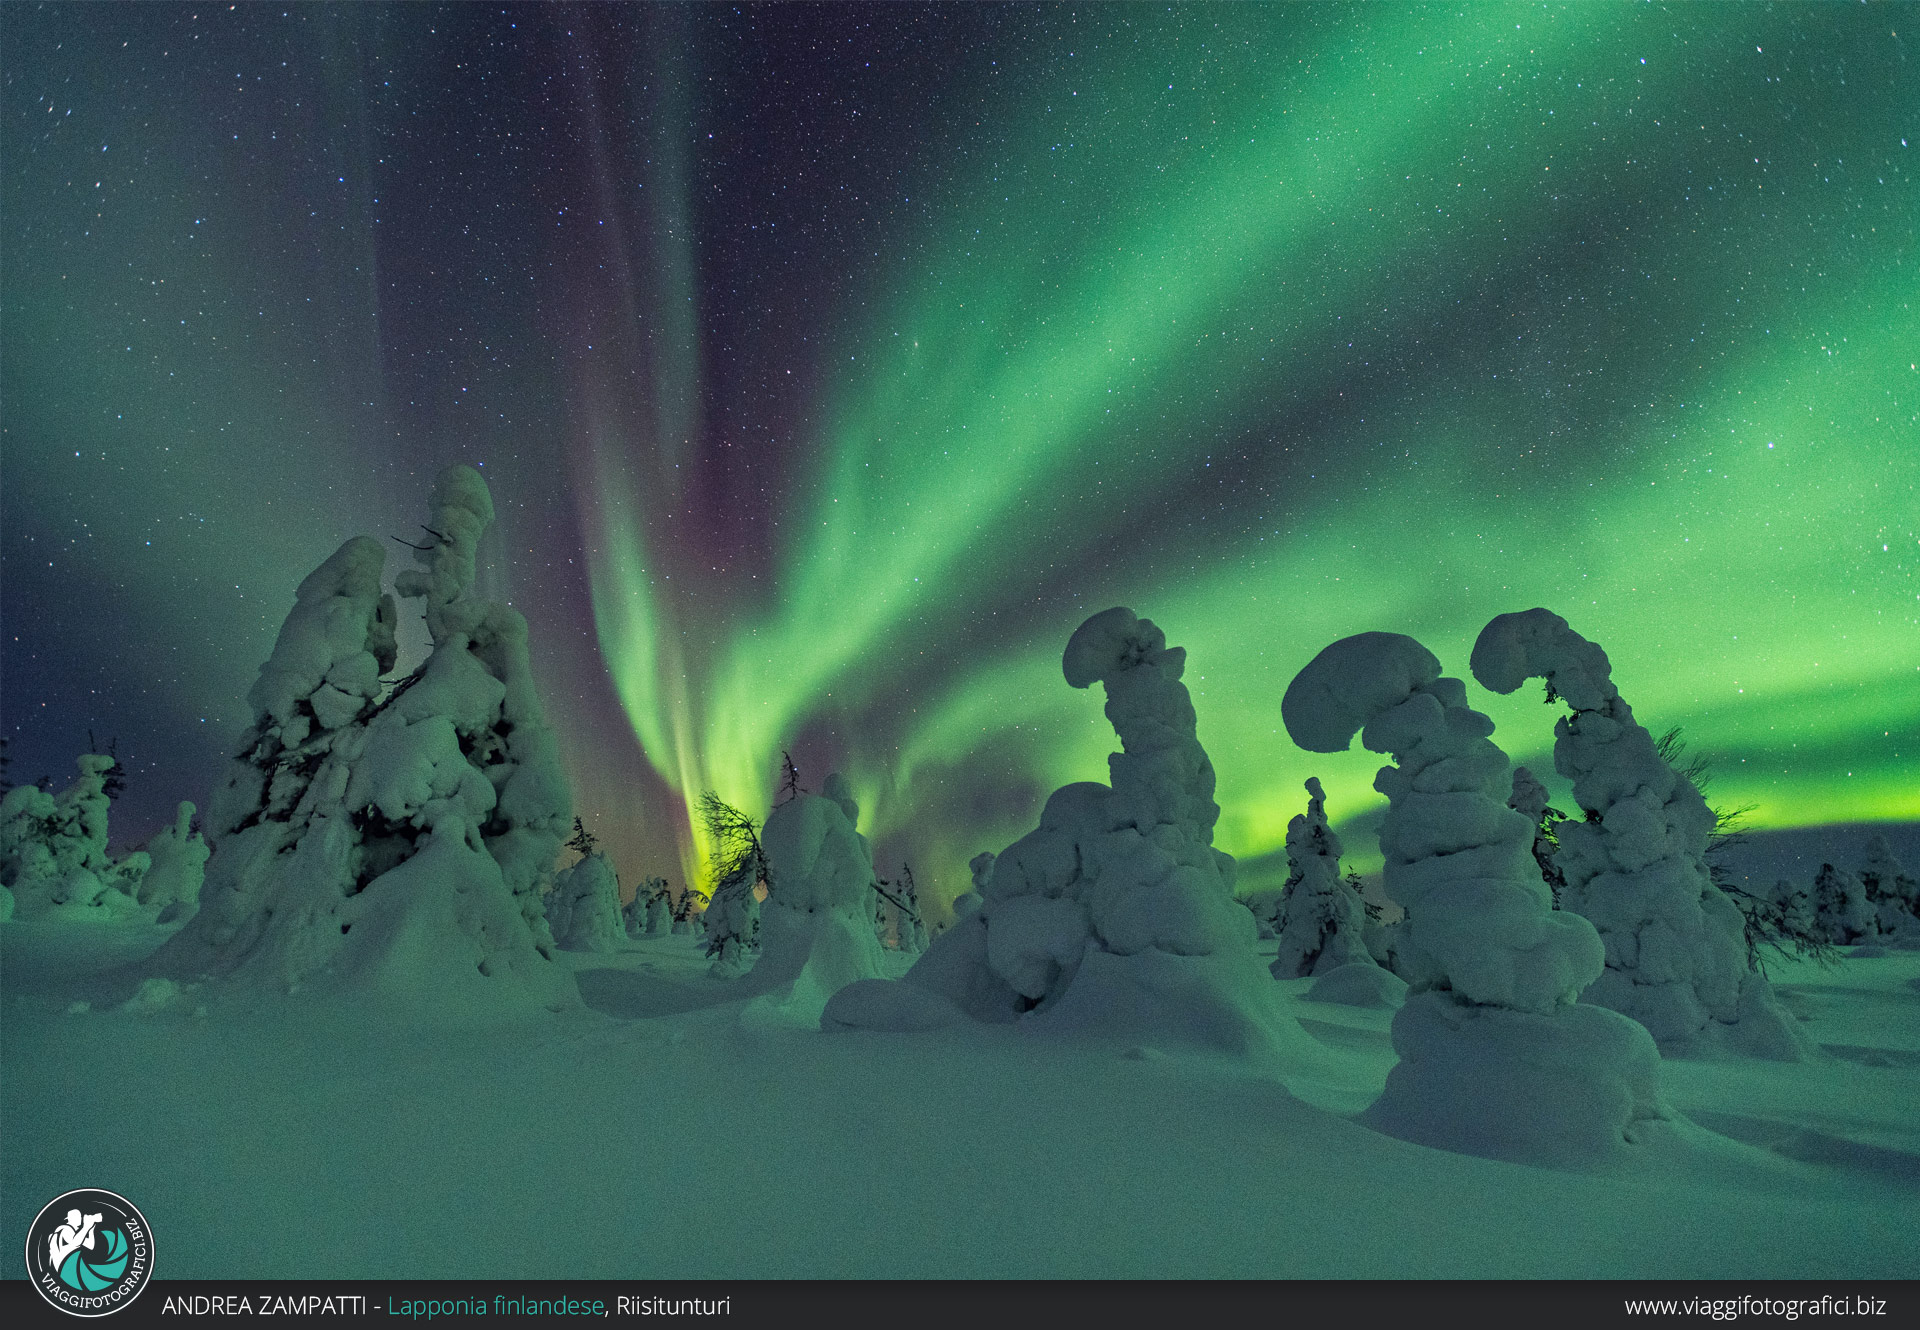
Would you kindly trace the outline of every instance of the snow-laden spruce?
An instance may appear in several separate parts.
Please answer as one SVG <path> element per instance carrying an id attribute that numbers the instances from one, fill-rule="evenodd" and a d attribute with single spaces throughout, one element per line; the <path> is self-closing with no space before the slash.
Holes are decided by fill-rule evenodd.
<path id="1" fill-rule="evenodd" d="M 645 910 L 645 933 L 650 936 L 668 936 L 672 929 L 672 898 L 666 878 L 654 878 L 648 880 L 648 894 Z"/>
<path id="2" fill-rule="evenodd" d="M 1572 709 L 1555 723 L 1555 768 L 1566 779 L 1587 819 L 1559 822 L 1553 865 L 1563 877 L 1560 905 L 1592 921 L 1606 946 L 1606 968 L 1582 1000 L 1621 1011 L 1645 1025 L 1666 1054 L 1731 1051 L 1791 1061 L 1805 1054 L 1805 1043 L 1762 975 L 1749 966 L 1743 915 L 1713 883 L 1706 856 L 1715 816 L 1691 780 L 1668 763 L 1615 687 L 1606 653 L 1544 608 L 1497 616 L 1483 629 L 1472 652 L 1474 678 L 1495 693 L 1512 693 L 1530 678 L 1545 678 L 1551 693 Z"/>
<path id="3" fill-rule="evenodd" d="M 924 921 L 923 908 L 910 868 L 903 868 L 902 879 L 894 885 L 899 903 L 894 912 L 896 949 L 906 955 L 916 957 L 925 951 L 930 939 Z"/>
<path id="4" fill-rule="evenodd" d="M 1284 840 L 1290 871 L 1276 918 L 1277 952 L 1269 971 L 1278 979 L 1293 979 L 1319 975 L 1343 965 L 1374 963 L 1363 941 L 1366 918 L 1365 908 L 1356 890 L 1342 879 L 1339 863 L 1342 846 L 1327 820 L 1324 808 L 1324 794 L 1317 776 L 1304 782 L 1309 797 L 1308 812 L 1292 817 Z"/>
<path id="5" fill-rule="evenodd" d="M 1826 941 L 1839 945 L 1850 945 L 1870 939 L 1878 932 L 1877 912 L 1859 875 L 1823 862 L 1812 883 L 1811 898 L 1815 932 Z"/>
<path id="6" fill-rule="evenodd" d="M 305 580 L 250 698 L 255 716 L 207 819 L 214 850 L 197 913 L 153 959 L 155 972 L 189 980 L 210 976 L 291 991 L 309 985 L 388 996 L 422 1009 L 462 1015 L 490 1008 L 561 1008 L 579 1002 L 571 977 L 551 960 L 553 945 L 539 903 L 568 822 L 570 797 L 533 685 L 522 616 L 472 593 L 476 546 L 494 511 L 484 482 L 473 469 L 457 465 L 440 474 L 421 565 L 395 579 L 399 595 L 424 600 L 433 649 L 421 667 L 382 696 L 381 674 L 395 663 L 394 602 L 381 592 L 383 549 L 365 536 L 349 540 Z"/>
<path id="7" fill-rule="evenodd" d="M 671 897 L 666 879 L 658 876 L 645 879 L 622 913 L 627 935 L 632 938 L 667 934 L 671 921 Z"/>
<path id="8" fill-rule="evenodd" d="M 565 950 L 592 952 L 612 952 L 620 949 L 627 932 L 620 913 L 619 887 L 615 868 L 603 853 L 595 850 L 557 874 L 546 904 L 546 916 L 556 945 Z"/>
<path id="9" fill-rule="evenodd" d="M 1125 1037 L 1299 1057 L 1311 1056 L 1298 1025 L 1279 1014 L 1275 986 L 1254 951 L 1254 921 L 1232 898 L 1233 860 L 1210 844 L 1216 818 L 1213 768 L 1197 737 L 1195 712 L 1182 678 L 1186 652 L 1167 646 L 1161 630 L 1123 607 L 1089 617 L 1071 636 L 1061 662 L 1066 681 L 1076 689 L 1104 683 L 1107 714 L 1124 748 L 1109 758 L 1112 786 L 1088 782 L 1065 785 L 1048 798 L 1036 828 L 993 860 L 979 889 L 982 904 L 933 941 L 901 981 L 854 984 L 837 995 L 822 1020 L 825 1027 L 922 1028 L 954 1018 L 955 1009 L 978 1021 L 1030 1022 L 1038 1028 L 1093 1030 Z"/>
<path id="10" fill-rule="evenodd" d="M 1464 683 L 1442 675 L 1437 658 L 1410 637 L 1373 631 L 1325 647 L 1290 683 L 1282 700 L 1282 718 L 1292 740 L 1313 753 L 1343 752 L 1358 731 L 1367 749 L 1393 755 L 1396 765 L 1381 768 L 1373 784 L 1390 802 L 1381 833 L 1385 893 L 1407 911 L 1398 948 L 1412 991 L 1393 1018 L 1390 1037 L 1400 1060 L 1362 1121 L 1388 1134 L 1428 1145 L 1491 1157 L 1551 1163 L 1596 1158 L 1620 1149 L 1641 1124 L 1664 1116 L 1658 1093 L 1659 1053 L 1648 1032 L 1631 1018 L 1575 999 L 1603 969 L 1604 949 L 1592 925 L 1579 915 L 1554 910 L 1531 853 L 1533 826 L 1505 804 L 1512 787 L 1508 756 L 1489 739 L 1494 722 L 1466 705 Z"/>
<path id="11" fill-rule="evenodd" d="M 1535 826 L 1532 853 L 1556 902 L 1564 885 L 1564 878 L 1555 860 L 1557 848 L 1550 826 L 1560 820 L 1557 811 L 1549 805 L 1549 792 L 1526 766 L 1515 766 L 1512 776 L 1512 791 L 1507 805 L 1524 816 Z"/>
<path id="12" fill-rule="evenodd" d="M 1920 939 L 1920 881 L 1905 871 L 1884 834 L 1875 833 L 1866 847 L 1866 857 L 1857 874 L 1870 903 L 1875 907 L 1877 929 L 1881 934 Z"/>
<path id="13" fill-rule="evenodd" d="M 15 787 L 0 800 L 0 882 L 12 892 L 16 917 L 27 920 L 52 915 L 68 920 L 121 919 L 137 910 L 134 895 L 147 860 L 143 854 L 117 865 L 108 853 L 110 800 L 105 791 L 107 776 L 117 764 L 111 755 L 87 754 L 77 758 L 78 778 L 56 796 L 31 785 Z"/>
<path id="14" fill-rule="evenodd" d="M 857 830 L 859 808 L 845 779 L 838 772 L 827 777 L 820 795 L 799 793 L 773 809 L 760 833 L 771 881 L 760 909 L 760 956 L 742 982 L 742 992 L 757 995 L 752 1009 L 788 1023 L 817 1026 L 830 997 L 847 985 L 886 974 L 884 952 L 870 922 L 875 880 L 870 844 Z"/>
<path id="15" fill-rule="evenodd" d="M 138 887 L 137 898 L 141 905 L 156 912 L 158 922 L 169 922 L 189 916 L 197 907 L 210 849 L 202 835 L 190 826 L 196 810 L 194 803 L 183 801 L 178 804 L 175 821 L 155 835 L 145 848 L 151 862 Z"/>

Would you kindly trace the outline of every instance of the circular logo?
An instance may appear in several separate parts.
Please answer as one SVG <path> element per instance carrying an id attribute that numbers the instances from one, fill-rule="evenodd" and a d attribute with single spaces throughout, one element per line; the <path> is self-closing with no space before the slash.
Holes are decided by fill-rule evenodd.
<path id="1" fill-rule="evenodd" d="M 110 1314 L 130 1304 L 145 1286 L 153 1268 L 153 1238 L 145 1218 L 131 1202 L 110 1191 L 80 1188 L 49 1201 L 29 1227 L 25 1255 L 29 1277 L 42 1297 L 65 1313 L 89 1317 Z"/>

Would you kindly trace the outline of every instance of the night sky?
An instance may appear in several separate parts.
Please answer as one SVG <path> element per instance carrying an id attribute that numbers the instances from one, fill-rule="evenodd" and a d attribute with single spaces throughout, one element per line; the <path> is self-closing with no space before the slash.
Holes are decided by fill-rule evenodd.
<path id="1" fill-rule="evenodd" d="M 1274 851 L 1315 773 L 1362 864 L 1374 754 L 1307 755 L 1285 738 L 1278 702 L 1291 675 L 1332 639 L 1373 628 L 1414 634 L 1463 677 L 1473 637 L 1494 614 L 1544 604 L 1606 648 L 1636 714 L 1714 760 L 1716 802 L 1753 805 L 1756 826 L 1920 819 L 1920 331 L 1916 254 L 1920 7 L 1909 5 L 328 6 L 12 4 L 2 6 L 4 721 L 14 782 L 68 778 L 91 729 L 129 768 L 115 842 L 144 840 L 183 797 L 203 804 L 248 716 L 243 699 L 303 576 L 352 534 L 380 536 L 404 569 L 441 466 L 479 464 L 499 507 L 482 585 L 528 615 L 538 676 L 585 821 L 611 846 L 624 884 L 698 864 L 685 807 L 704 788 L 763 813 L 789 749 L 812 787 L 835 767 L 853 779 L 883 876 L 907 860 L 941 899 L 964 888 L 966 859 L 1021 835 L 1058 783 L 1102 778 L 1114 741 L 1098 696 L 1062 682 L 1060 648 L 1087 614 L 1125 603 L 1186 647 L 1201 736 L 1219 772 L 1220 845 L 1247 859 Z M 1515 759 L 1549 770 L 1554 708 L 1469 688 Z"/>

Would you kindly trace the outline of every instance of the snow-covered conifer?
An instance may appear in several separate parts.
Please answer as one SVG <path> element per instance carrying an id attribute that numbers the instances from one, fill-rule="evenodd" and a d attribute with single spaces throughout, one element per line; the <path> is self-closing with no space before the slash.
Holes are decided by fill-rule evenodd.
<path id="1" fill-rule="evenodd" d="M 659 932 L 665 932 L 671 905 L 666 880 L 659 876 L 645 879 L 623 911 L 623 923 L 629 937 L 640 937 L 649 934 L 648 922 L 650 913 L 658 912 L 663 922 Z"/>
<path id="2" fill-rule="evenodd" d="M 1324 814 L 1324 794 L 1317 776 L 1304 783 L 1309 796 L 1308 812 L 1292 817 L 1285 837 L 1290 872 L 1274 924 L 1279 946 L 1270 971 L 1276 979 L 1293 979 L 1317 975 L 1347 963 L 1373 964 L 1363 940 L 1366 913 L 1358 894 L 1342 878 L 1338 861 L 1343 848 Z"/>
<path id="3" fill-rule="evenodd" d="M 1031 1020 L 1045 1028 L 1086 1029 L 1207 1044 L 1240 1052 L 1310 1055 L 1296 1025 L 1280 1015 L 1273 985 L 1255 953 L 1253 921 L 1232 899 L 1233 860 L 1210 844 L 1219 809 L 1213 800 L 1214 771 L 1197 737 L 1195 712 L 1182 678 L 1186 652 L 1168 647 L 1159 628 L 1120 607 L 1090 617 L 1071 635 L 1061 662 L 1070 686 L 1105 685 L 1107 714 L 1123 745 L 1109 760 L 1112 784 L 1076 783 L 1056 789 L 1041 812 L 1038 827 L 996 858 L 981 888 L 982 905 L 934 940 L 902 981 L 855 984 L 835 996 L 822 1021 L 826 1027 L 918 1028 L 940 1023 L 958 1010 L 983 1021 Z"/>
<path id="4" fill-rule="evenodd" d="M 1858 875 L 1824 862 L 1814 878 L 1811 895 L 1816 930 L 1834 945 L 1850 945 L 1870 938 L 1878 932 L 1877 911 Z"/>
<path id="5" fill-rule="evenodd" d="M 1544 608 L 1498 616 L 1482 630 L 1472 653 L 1472 673 L 1486 687 L 1504 695 L 1534 677 L 1546 679 L 1550 700 L 1563 700 L 1572 710 L 1556 722 L 1555 770 L 1573 782 L 1573 794 L 1587 819 L 1558 822 L 1554 864 L 1564 876 L 1560 906 L 1593 921 L 1605 946 L 1605 969 L 1582 1000 L 1621 1011 L 1641 1022 L 1670 1054 L 1724 1049 L 1790 1061 L 1805 1055 L 1806 1043 L 1749 960 L 1745 921 L 1738 907 L 1713 883 L 1706 857 L 1716 818 L 1692 780 L 1670 764 L 1617 690 L 1606 653 Z"/>
<path id="6" fill-rule="evenodd" d="M 857 831 L 858 806 L 845 779 L 836 772 L 827 777 L 818 796 L 799 792 L 771 810 L 762 833 L 770 884 L 760 911 L 760 957 L 744 982 L 745 990 L 765 996 L 761 1006 L 793 1022 L 816 1025 L 829 998 L 845 985 L 886 974 L 882 946 L 867 917 L 875 878 L 869 841 Z"/>
<path id="7" fill-rule="evenodd" d="M 1555 862 L 1557 841 L 1554 828 L 1565 816 L 1550 805 L 1548 791 L 1526 766 L 1516 766 L 1513 771 L 1512 792 L 1507 805 L 1528 818 L 1535 828 L 1532 853 L 1557 906 L 1566 880 Z"/>
<path id="8" fill-rule="evenodd" d="M 672 898 L 665 877 L 647 879 L 644 930 L 648 936 L 663 936 L 670 934 L 672 923 Z"/>
<path id="9" fill-rule="evenodd" d="M 152 960 L 162 974 L 242 978 L 291 990 L 312 982 L 393 996 L 452 1014 L 487 1003 L 561 1008 L 579 1001 L 570 976 L 556 966 L 540 900 L 570 816 L 570 801 L 554 742 L 534 694 L 523 619 L 508 606 L 472 595 L 476 546 L 494 511 L 484 482 L 473 469 L 457 465 L 440 475 L 421 565 L 395 579 L 400 596 L 423 599 L 433 648 L 421 667 L 382 697 L 380 675 L 395 663 L 393 602 L 380 592 L 383 549 L 367 537 L 352 538 L 305 580 L 250 698 L 255 717 L 207 820 L 214 848 L 198 912 Z"/>
<path id="10" fill-rule="evenodd" d="M 1592 925 L 1579 915 L 1555 911 L 1531 853 L 1533 826 L 1505 804 L 1513 788 L 1507 755 L 1490 740 L 1493 721 L 1466 706 L 1464 683 L 1442 675 L 1436 658 L 1411 637 L 1372 631 L 1329 644 L 1290 682 L 1282 701 L 1282 718 L 1293 741 L 1312 752 L 1343 752 L 1358 731 L 1366 748 L 1395 757 L 1373 782 L 1390 803 L 1381 835 L 1386 893 L 1407 911 L 1398 940 L 1412 991 L 1392 1020 L 1392 1043 L 1400 1059 L 1363 1121 L 1391 1135 L 1448 1149 L 1509 1159 L 1552 1161 L 1597 1156 L 1619 1148 L 1643 1122 L 1664 1116 L 1658 1093 L 1659 1052 L 1643 1026 L 1617 1013 L 1575 1001 L 1604 965 L 1604 949 Z"/>
<path id="11" fill-rule="evenodd" d="M 670 935 L 686 935 L 694 932 L 694 918 L 699 917 L 704 918 L 704 912 L 708 906 L 709 898 L 689 886 L 672 905 Z M 755 917 L 755 931 L 757 931 L 757 913 Z M 707 932 L 703 925 L 702 933 Z"/>
<path id="12" fill-rule="evenodd" d="M 143 856 L 139 856 L 122 871 L 108 853 L 110 801 L 105 791 L 106 777 L 118 765 L 110 755 L 88 754 L 77 758 L 78 778 L 56 796 L 32 786 L 14 787 L 0 802 L 0 880 L 13 891 L 18 918 L 35 919 L 59 908 L 63 917 L 77 920 L 119 918 L 131 911 L 135 903 L 127 888 L 137 887 Z"/>
<path id="13" fill-rule="evenodd" d="M 1874 834 L 1866 848 L 1866 859 L 1857 873 L 1868 900 L 1874 906 L 1879 933 L 1889 935 L 1920 935 L 1920 880 L 1906 873 L 1884 834 Z"/>
<path id="14" fill-rule="evenodd" d="M 617 951 L 625 935 L 619 911 L 619 889 L 616 872 L 605 855 L 595 850 L 557 874 L 550 898 L 562 901 L 557 911 L 550 906 L 548 917 L 557 946 L 569 950 L 595 952 Z"/>
<path id="15" fill-rule="evenodd" d="M 279 825 L 281 844 L 297 838 L 314 814 L 314 801 L 302 800 L 339 739 L 349 736 L 357 746 L 363 737 L 359 724 L 382 688 L 380 676 L 395 665 L 397 615 L 392 597 L 380 590 L 385 551 L 368 536 L 349 539 L 299 585 L 295 602 L 247 699 L 254 717 L 225 781 L 214 791 L 206 831 L 214 843 L 264 822 Z"/>
<path id="16" fill-rule="evenodd" d="M 770 888 L 771 875 L 759 828 L 753 818 L 721 800 L 715 792 L 704 792 L 699 804 L 701 818 L 714 851 L 713 886 L 707 907 L 698 917 L 704 922 L 707 954 L 713 958 L 712 973 L 719 978 L 737 978 L 753 967 L 761 951 L 761 897 Z M 691 906 L 690 898 L 683 897 L 683 906 Z M 687 914 L 690 927 L 695 916 Z"/>
<path id="17" fill-rule="evenodd" d="M 151 839 L 146 847 L 151 863 L 139 887 L 137 899 L 142 906 L 155 910 L 161 923 L 183 918 L 197 907 L 210 849 L 205 840 L 191 825 L 196 808 L 192 802 L 183 801 L 178 804 L 175 822 L 164 828 Z"/>
<path id="18" fill-rule="evenodd" d="M 917 889 L 910 866 L 903 865 L 901 880 L 894 884 L 904 909 L 896 911 L 897 946 L 899 951 L 915 957 L 924 952 L 929 942 Z"/>
<path id="19" fill-rule="evenodd" d="M 1795 885 L 1786 879 L 1778 879 L 1773 889 L 1772 901 L 1779 906 L 1782 930 L 1794 936 L 1813 936 L 1817 927 L 1817 920 L 1810 888 Z"/>

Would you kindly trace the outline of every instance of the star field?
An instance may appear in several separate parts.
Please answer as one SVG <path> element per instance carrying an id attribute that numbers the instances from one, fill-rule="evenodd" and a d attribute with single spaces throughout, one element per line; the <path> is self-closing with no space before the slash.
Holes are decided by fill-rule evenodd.
<path id="1" fill-rule="evenodd" d="M 1273 852 L 1317 773 L 1336 822 L 1374 810 L 1373 754 L 1306 755 L 1279 726 L 1280 693 L 1329 640 L 1373 628 L 1415 634 L 1456 674 L 1493 614 L 1544 604 L 1608 650 L 1621 691 L 1655 733 L 1675 724 L 1714 767 L 1712 796 L 1767 826 L 1920 818 L 1920 437 L 1911 6 L 1331 5 L 238 6 L 5 6 L 0 396 L 4 403 L 4 724 L 14 781 L 66 776 L 90 729 L 128 762 L 115 839 L 144 839 L 183 797 L 204 803 L 298 581 L 351 534 L 413 537 L 440 466 L 478 463 L 500 508 L 483 584 L 522 609 L 582 816 L 612 848 L 624 882 L 699 872 L 686 809 L 703 788 L 763 810 L 789 750 L 810 785 L 841 768 L 857 789 L 884 874 L 904 860 L 944 898 L 964 887 L 966 859 L 1020 835 L 1055 785 L 1100 777 L 1113 742 L 1098 699 L 1061 682 L 1058 651 L 1086 614 L 1126 603 L 1181 644 L 1223 808 L 1218 843 L 1248 860 Z M 1469 688 L 1514 759 L 1550 771 L 1553 709 Z"/>

